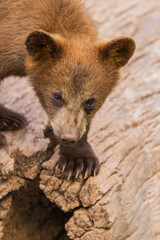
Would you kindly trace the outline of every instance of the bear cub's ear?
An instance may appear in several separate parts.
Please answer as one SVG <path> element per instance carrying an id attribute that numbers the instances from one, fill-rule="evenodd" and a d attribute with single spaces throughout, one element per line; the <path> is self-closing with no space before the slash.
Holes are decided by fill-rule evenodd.
<path id="1" fill-rule="evenodd" d="M 132 56 L 135 50 L 135 43 L 133 39 L 129 37 L 124 37 L 126 36 L 122 37 L 116 38 L 108 42 L 101 42 L 97 44 L 99 54 L 101 59 L 104 61 L 108 62 L 117 68 L 120 68 L 127 64 L 127 63 Z"/>
<path id="2" fill-rule="evenodd" d="M 37 60 L 41 58 L 45 58 L 45 56 L 55 58 L 60 57 L 60 56 L 62 53 L 63 49 L 63 45 L 64 39 L 60 36 L 56 34 L 54 35 L 52 35 L 43 31 L 35 31 L 31 33 L 30 33 L 27 38 L 25 42 L 26 47 L 29 54 L 31 56 L 35 59 L 33 60 Z"/>

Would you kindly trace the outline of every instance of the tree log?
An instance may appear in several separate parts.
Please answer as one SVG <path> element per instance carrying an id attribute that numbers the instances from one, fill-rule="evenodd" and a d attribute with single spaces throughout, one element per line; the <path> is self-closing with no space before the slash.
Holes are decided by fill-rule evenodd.
<path id="1" fill-rule="evenodd" d="M 8 142 L 8 147 L 0 151 L 0 240 L 36 240 L 40 239 L 51 240 L 55 239 L 98 240 L 160 240 L 160 106 L 160 2 L 154 0 L 150 2 L 144 0 L 140 1 L 114 0 L 87 0 L 86 4 L 90 7 L 90 12 L 99 23 L 99 33 L 101 39 L 110 39 L 122 35 L 131 35 L 135 40 L 138 47 L 134 56 L 123 72 L 122 78 L 118 86 L 106 100 L 104 104 L 93 120 L 88 138 L 101 164 L 100 173 L 95 177 L 91 177 L 87 180 L 79 179 L 66 180 L 57 165 L 58 157 L 58 147 L 54 151 L 55 143 L 52 131 L 48 126 L 48 119 L 46 115 L 26 78 L 10 78 L 5 80 L 0 87 L 0 102 L 6 106 L 25 115 L 29 122 L 27 128 L 13 132 L 4 132 Z"/>

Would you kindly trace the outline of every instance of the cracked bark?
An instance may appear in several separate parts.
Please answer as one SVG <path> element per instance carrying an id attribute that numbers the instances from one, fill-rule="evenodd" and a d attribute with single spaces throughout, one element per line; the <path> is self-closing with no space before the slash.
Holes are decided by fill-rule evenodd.
<path id="1" fill-rule="evenodd" d="M 123 70 L 122 79 L 116 90 L 111 94 L 93 120 L 89 136 L 89 140 L 101 163 L 101 167 L 99 175 L 84 181 L 82 179 L 66 181 L 56 165 L 58 158 L 58 148 L 53 156 L 55 143 L 51 132 L 48 127 L 48 120 L 26 78 L 10 78 L 4 81 L 0 87 L 1 92 L 0 101 L 8 107 L 18 111 L 26 116 L 29 122 L 29 126 L 21 131 L 5 133 L 8 143 L 8 149 L 0 150 L 0 239 L 33 240 L 43 239 L 47 240 L 58 239 L 66 239 L 87 240 L 91 239 L 122 240 L 158 240 L 160 236 L 160 150 L 160 84 L 159 80 L 160 74 L 159 50 L 160 46 L 160 30 L 159 26 L 160 18 L 160 3 L 155 0 L 146 4 L 145 0 L 132 2 L 124 0 L 120 2 L 113 0 L 103 1 L 87 0 L 86 4 L 91 7 L 91 12 L 96 20 L 100 22 L 99 31 L 101 39 L 111 38 L 121 35 L 129 35 L 135 37 L 137 48 L 135 55 L 127 67 Z"/>

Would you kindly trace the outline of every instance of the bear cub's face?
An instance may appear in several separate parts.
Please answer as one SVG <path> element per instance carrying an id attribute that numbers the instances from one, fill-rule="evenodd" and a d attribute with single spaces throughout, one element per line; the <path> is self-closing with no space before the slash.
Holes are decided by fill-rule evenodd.
<path id="1" fill-rule="evenodd" d="M 106 42 L 94 42 L 86 38 L 78 38 L 66 39 L 56 34 L 50 34 L 43 31 L 37 31 L 30 34 L 26 41 L 27 52 L 26 63 L 26 68 L 32 84 L 44 108 L 48 114 L 52 126 L 57 139 L 61 141 L 64 136 L 69 136 L 72 142 L 76 142 L 84 135 L 87 126 L 93 116 L 103 103 L 119 79 L 119 71 L 128 61 L 133 54 L 135 49 L 135 43 L 133 39 L 128 37 L 122 37 Z"/>

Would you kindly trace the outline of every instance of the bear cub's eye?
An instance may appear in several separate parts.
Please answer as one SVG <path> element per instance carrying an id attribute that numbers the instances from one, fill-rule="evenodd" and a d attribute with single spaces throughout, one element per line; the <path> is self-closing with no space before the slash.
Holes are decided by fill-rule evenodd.
<path id="1" fill-rule="evenodd" d="M 53 93 L 53 102 L 55 105 L 60 107 L 63 106 L 63 101 L 61 92 L 57 92 Z"/>
<path id="2" fill-rule="evenodd" d="M 87 100 L 85 104 L 85 109 L 87 112 L 94 109 L 94 107 L 96 102 L 95 98 L 91 98 Z"/>

